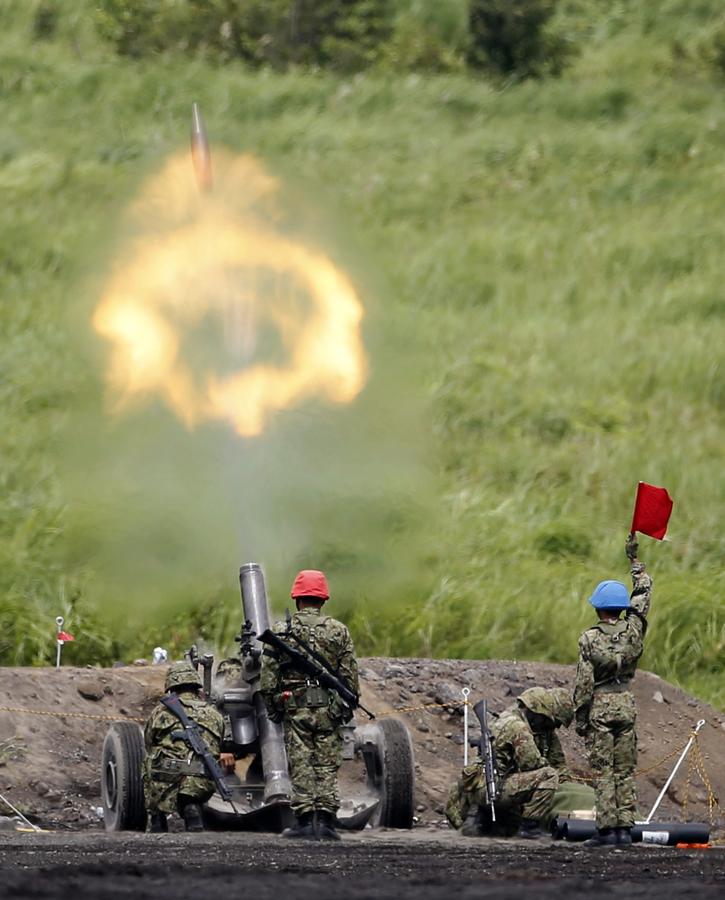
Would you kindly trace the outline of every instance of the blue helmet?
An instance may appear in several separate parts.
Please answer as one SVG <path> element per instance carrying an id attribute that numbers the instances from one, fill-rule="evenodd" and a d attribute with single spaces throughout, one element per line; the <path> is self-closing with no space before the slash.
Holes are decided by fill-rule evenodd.
<path id="1" fill-rule="evenodd" d="M 588 600 L 595 609 L 626 609 L 630 607 L 630 597 L 628 589 L 623 583 L 613 580 L 606 580 L 599 583 Z"/>

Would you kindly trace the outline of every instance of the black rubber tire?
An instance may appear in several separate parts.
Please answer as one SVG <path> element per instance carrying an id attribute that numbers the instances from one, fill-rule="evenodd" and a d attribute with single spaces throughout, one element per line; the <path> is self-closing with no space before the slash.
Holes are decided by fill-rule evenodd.
<path id="1" fill-rule="evenodd" d="M 407 829 L 412 828 L 414 815 L 414 787 L 415 779 L 413 746 L 408 730 L 401 720 L 394 718 L 384 718 L 377 721 L 378 736 L 376 749 L 375 772 L 368 771 L 368 780 L 380 796 L 380 803 L 371 820 L 373 826 Z"/>
<path id="2" fill-rule="evenodd" d="M 102 746 L 101 783 L 105 831 L 145 831 L 147 818 L 145 807 L 142 774 L 142 767 L 145 754 L 143 735 L 139 726 L 131 722 L 114 722 L 109 729 Z"/>

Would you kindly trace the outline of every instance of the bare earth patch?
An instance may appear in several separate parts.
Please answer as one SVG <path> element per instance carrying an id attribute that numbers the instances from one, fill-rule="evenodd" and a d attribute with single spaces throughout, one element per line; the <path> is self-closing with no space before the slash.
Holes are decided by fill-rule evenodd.
<path id="1" fill-rule="evenodd" d="M 117 717 L 143 718 L 162 691 L 165 667 L 130 666 L 111 669 L 0 669 L 0 707 L 25 707 L 65 714 L 55 718 L 0 710 L 0 791 L 22 810 L 47 828 L 101 827 L 93 808 L 100 806 L 100 749 L 109 721 Z M 442 826 L 443 803 L 463 760 L 461 688 L 471 686 L 471 701 L 486 696 L 494 712 L 504 709 L 525 689 L 536 684 L 572 686 L 573 667 L 531 662 L 363 658 L 363 701 L 378 714 L 397 714 L 408 724 L 414 743 L 416 758 L 416 813 L 420 827 Z M 691 728 L 700 717 L 708 722 L 699 735 L 703 758 L 716 795 L 725 799 L 725 715 L 648 672 L 639 672 L 633 684 L 639 707 L 639 770 L 646 770 L 685 744 Z M 686 793 L 687 767 L 685 763 L 665 800 L 659 818 L 708 820 L 707 792 L 696 774 Z M 673 764 L 674 758 L 638 778 L 641 810 L 648 811 Z M 581 741 L 571 729 L 562 736 L 574 769 L 585 776 L 587 769 Z M 723 829 L 722 810 L 718 810 L 718 828 Z"/>

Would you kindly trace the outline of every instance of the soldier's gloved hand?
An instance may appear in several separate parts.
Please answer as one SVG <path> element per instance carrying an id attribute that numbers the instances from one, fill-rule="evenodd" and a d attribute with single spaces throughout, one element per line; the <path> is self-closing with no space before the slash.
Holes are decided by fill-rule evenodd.
<path id="1" fill-rule="evenodd" d="M 219 761 L 222 768 L 226 773 L 230 773 L 234 771 L 235 765 L 235 758 L 233 753 L 221 753 L 219 757 Z"/>
<path id="2" fill-rule="evenodd" d="M 584 737 L 588 734 L 589 730 L 589 724 L 588 719 L 581 718 L 577 718 L 575 726 L 575 731 L 579 736 Z"/>
<path id="3" fill-rule="evenodd" d="M 637 559 L 638 551 L 638 542 L 636 533 L 629 533 L 625 546 L 625 551 L 627 556 L 630 561 L 633 561 Z"/>

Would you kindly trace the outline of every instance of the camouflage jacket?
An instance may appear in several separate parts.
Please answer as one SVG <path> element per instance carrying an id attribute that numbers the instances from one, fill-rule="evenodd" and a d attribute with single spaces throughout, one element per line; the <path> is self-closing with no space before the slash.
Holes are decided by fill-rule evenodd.
<path id="1" fill-rule="evenodd" d="M 291 632 L 299 637 L 326 660 L 332 669 L 355 693 L 359 693 L 358 667 L 350 634 L 346 626 L 340 622 L 316 609 L 307 608 L 295 614 L 291 620 Z M 281 709 L 279 695 L 285 691 L 295 691 L 308 685 L 308 677 L 294 670 L 288 660 L 267 647 L 263 654 L 260 690 L 270 711 Z M 287 622 L 281 621 L 272 626 L 274 631 L 287 641 Z M 297 650 L 303 650 L 290 638 L 290 642 Z"/>
<path id="2" fill-rule="evenodd" d="M 165 758 L 185 759 L 190 760 L 193 753 L 186 742 L 171 735 L 184 730 L 177 717 L 160 702 L 152 711 L 145 725 L 144 734 L 147 765 L 151 770 Z M 201 699 L 195 691 L 181 691 L 177 695 L 181 701 L 188 717 L 200 727 L 201 735 L 215 758 L 223 750 L 224 732 L 224 721 L 220 712 L 211 704 Z"/>
<path id="3" fill-rule="evenodd" d="M 631 567 L 633 590 L 631 597 L 631 607 L 617 623 L 611 624 L 600 622 L 583 632 L 579 640 L 579 654 L 574 695 L 574 705 L 578 722 L 586 721 L 596 689 L 619 684 L 627 684 L 635 674 L 638 661 L 642 654 L 646 625 L 651 600 L 652 578 L 646 573 L 644 563 L 634 560 Z"/>
<path id="4" fill-rule="evenodd" d="M 547 766 L 557 769 L 564 778 L 568 777 L 564 752 L 559 738 L 554 727 L 540 732 L 533 732 L 524 711 L 518 705 L 507 708 L 492 725 L 491 730 L 498 774 L 502 779 L 514 773 L 530 771 Z"/>

